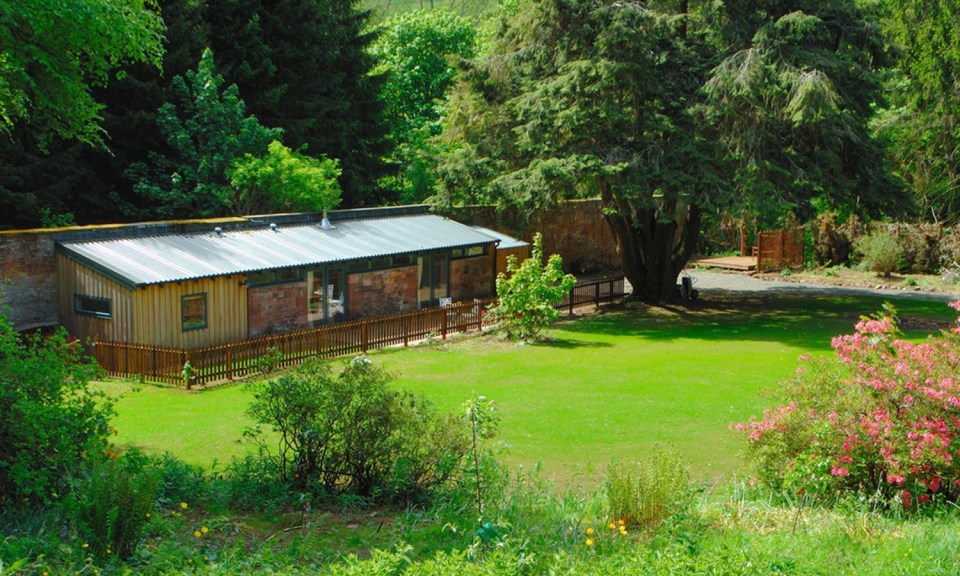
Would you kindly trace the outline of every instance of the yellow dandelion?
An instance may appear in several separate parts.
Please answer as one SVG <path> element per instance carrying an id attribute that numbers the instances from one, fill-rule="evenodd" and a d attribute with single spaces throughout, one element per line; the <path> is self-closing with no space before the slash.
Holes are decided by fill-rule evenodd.
<path id="1" fill-rule="evenodd" d="M 108 554 L 108 555 L 112 553 L 112 550 L 109 548 L 106 549 L 106 554 Z"/>
<path id="2" fill-rule="evenodd" d="M 625 535 L 627 534 L 627 529 L 623 526 L 621 526 L 619 530 L 620 534 Z"/>
<path id="3" fill-rule="evenodd" d="M 625 521 L 621 519 L 619 520 L 618 521 L 618 525 L 621 526 L 625 526 Z"/>
<path id="4" fill-rule="evenodd" d="M 198 530 L 194 532 L 194 536 L 197 538 L 200 538 L 201 536 L 201 532 Z"/>
<path id="5" fill-rule="evenodd" d="M 593 538 L 588 538 L 586 541 L 586 545 L 589 546 L 593 546 L 595 542 L 595 539 Z"/>
<path id="6" fill-rule="evenodd" d="M 207 534 L 209 530 L 206 526 L 202 526 L 200 531 L 204 534 Z"/>
<path id="7" fill-rule="evenodd" d="M 180 504 L 180 508 L 185 510 L 188 508 L 188 504 L 185 502 L 181 502 Z"/>
<path id="8" fill-rule="evenodd" d="M 84 543 L 83 545 L 82 543 L 82 548 L 84 548 L 84 549 L 89 547 L 89 544 L 88 543 Z"/>
<path id="9" fill-rule="evenodd" d="M 151 516 L 151 514 L 146 512 L 145 517 L 149 519 Z"/>
<path id="10" fill-rule="evenodd" d="M 591 527 L 586 530 L 586 534 L 588 535 L 592 535 L 594 533 L 594 529 Z"/>
<path id="11" fill-rule="evenodd" d="M 616 525 L 612 522 L 608 525 L 608 527 L 610 530 L 614 530 L 616 529 Z"/>

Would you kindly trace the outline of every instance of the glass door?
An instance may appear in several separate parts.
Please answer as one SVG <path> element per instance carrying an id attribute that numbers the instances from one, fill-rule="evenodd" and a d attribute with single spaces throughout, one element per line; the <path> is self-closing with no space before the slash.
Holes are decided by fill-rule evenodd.
<path id="1" fill-rule="evenodd" d="M 428 307 L 436 304 L 440 298 L 447 297 L 449 293 L 449 259 L 447 254 L 443 253 L 418 256 L 418 299 L 420 307 Z"/>
<path id="2" fill-rule="evenodd" d="M 308 305 L 308 327 L 314 327 L 333 322 L 339 321 L 345 318 L 345 302 L 343 284 L 345 275 L 343 269 L 322 269 L 308 270 L 307 275 Z"/>

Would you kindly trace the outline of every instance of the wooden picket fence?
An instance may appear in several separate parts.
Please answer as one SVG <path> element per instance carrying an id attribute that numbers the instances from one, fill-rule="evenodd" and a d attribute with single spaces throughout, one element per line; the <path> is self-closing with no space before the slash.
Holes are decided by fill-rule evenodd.
<path id="1" fill-rule="evenodd" d="M 449 334 L 481 330 L 484 324 L 484 313 L 494 300 L 483 300 L 389 315 L 366 318 L 310 329 L 191 349 L 184 349 L 104 341 L 96 341 L 92 347 L 92 355 L 110 376 L 136 378 L 179 386 L 185 385 L 184 365 L 190 363 L 190 383 L 186 386 L 204 385 L 241 378 L 273 369 L 296 365 L 311 357 L 329 358 L 364 353 L 369 350 L 402 345 L 432 337 L 446 339 Z M 624 278 L 620 276 L 579 283 L 556 307 L 572 311 L 576 306 L 614 301 L 624 295 Z"/>
<path id="2" fill-rule="evenodd" d="M 779 271 L 785 268 L 796 268 L 804 266 L 804 238 L 805 231 L 803 227 L 799 228 L 759 232 L 757 236 L 757 270 L 762 272 L 771 271 Z"/>

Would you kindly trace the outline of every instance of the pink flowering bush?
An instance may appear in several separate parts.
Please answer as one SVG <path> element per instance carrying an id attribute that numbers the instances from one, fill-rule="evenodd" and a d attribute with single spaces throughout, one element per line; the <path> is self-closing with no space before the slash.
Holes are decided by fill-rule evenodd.
<path id="1" fill-rule="evenodd" d="M 860 320 L 854 333 L 833 338 L 834 357 L 801 356 L 795 377 L 783 384 L 782 396 L 788 403 L 765 412 L 762 418 L 732 426 L 746 436 L 749 456 L 757 467 L 758 478 L 771 486 L 799 493 L 827 496 L 850 490 L 884 497 L 912 510 L 934 500 L 958 501 L 960 490 L 960 319 L 958 326 L 935 335 L 918 344 L 901 339 L 893 309 L 887 306 L 884 315 Z M 960 313 L 960 301 L 949 304 Z"/>

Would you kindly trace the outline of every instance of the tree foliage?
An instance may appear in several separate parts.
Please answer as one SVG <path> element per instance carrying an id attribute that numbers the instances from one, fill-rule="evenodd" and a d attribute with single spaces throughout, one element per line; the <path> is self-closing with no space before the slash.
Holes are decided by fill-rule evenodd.
<path id="1" fill-rule="evenodd" d="M 357 0 L 208 0 L 205 15 L 210 28 L 210 46 L 217 55 L 220 68 L 228 83 L 236 84 L 251 113 L 266 126 L 284 129 L 286 144 L 304 154 L 340 159 L 342 171 L 340 181 L 346 204 L 353 206 L 380 201 L 375 181 L 387 171 L 380 159 L 389 152 L 383 116 L 383 105 L 378 97 L 383 77 L 372 73 L 374 62 L 365 50 L 373 40 L 373 34 L 367 30 L 368 11 L 357 9 Z"/>
<path id="2" fill-rule="evenodd" d="M 253 115 L 248 116 L 235 84 L 224 88 L 224 78 L 216 72 L 212 51 L 205 50 L 196 71 L 190 71 L 173 81 L 174 101 L 164 104 L 158 112 L 158 121 L 169 145 L 169 153 L 152 153 L 150 165 L 139 164 L 132 167 L 131 175 L 138 179 L 135 190 L 157 201 L 157 213 L 163 217 L 205 217 L 226 215 L 234 204 L 227 174 L 236 161 L 248 154 L 259 157 L 266 153 L 269 143 L 280 138 L 283 131 L 263 127 Z"/>
<path id="3" fill-rule="evenodd" d="M 339 204 L 341 191 L 337 179 L 341 172 L 337 160 L 308 157 L 291 150 L 278 141 L 274 141 L 269 144 L 266 156 L 260 157 L 248 153 L 236 161 L 228 173 L 230 182 L 234 189 L 234 213 L 249 214 L 279 211 L 291 212 L 298 211 L 322 211 L 334 208 Z"/>
<path id="4" fill-rule="evenodd" d="M 878 32 L 878 15 L 854 0 L 827 2 L 786 0 L 726 3 L 710 19 L 724 55 L 705 87 L 709 98 L 709 116 L 724 146 L 736 194 L 733 200 L 756 213 L 782 215 L 787 209 L 809 218 L 814 208 L 868 213 L 874 216 L 902 213 L 910 201 L 891 174 L 880 145 L 870 134 L 868 123 L 876 103 L 882 101 L 882 66 L 888 62 L 883 35 Z"/>
<path id="5" fill-rule="evenodd" d="M 161 42 L 163 26 L 152 0 L 67 0 L 55 2 L 48 0 L 10 0 L 0 10 L 0 131 L 9 132 L 16 123 L 28 121 L 39 142 L 44 145 L 54 137 L 79 140 L 96 144 L 102 144 L 101 122 L 103 106 L 92 95 L 93 88 L 107 83 L 111 73 L 127 62 L 141 62 L 159 65 L 162 52 Z"/>
<path id="6" fill-rule="evenodd" d="M 437 146 L 430 138 L 439 134 L 444 113 L 444 101 L 457 73 L 452 58 L 470 58 L 476 55 L 478 40 L 478 27 L 472 21 L 445 10 L 407 12 L 387 20 L 378 27 L 377 37 L 369 49 L 377 64 L 376 70 L 387 77 L 380 92 L 385 104 L 384 114 L 395 149 L 390 161 L 399 171 L 398 178 L 385 184 L 399 189 L 403 202 L 419 202 L 431 195 L 434 187 L 433 160 Z"/>
<path id="7" fill-rule="evenodd" d="M 622 267 L 638 295 L 655 300 L 672 296 L 675 279 L 693 251 L 699 228 L 701 203 L 720 184 L 691 110 L 710 65 L 710 54 L 701 39 L 686 36 L 682 19 L 638 4 L 589 0 L 553 0 L 525 5 L 503 23 L 490 55 L 466 68 L 450 103 L 448 137 L 456 147 L 441 159 L 439 198 L 444 204 L 471 201 L 491 202 L 527 211 L 550 205 L 565 197 L 600 194 L 617 243 Z"/>
<path id="8" fill-rule="evenodd" d="M 899 174 L 912 189 L 922 215 L 936 221 L 957 222 L 960 218 L 960 91 L 960 28 L 957 21 L 960 5 L 956 0 L 887 0 L 881 4 L 884 8 L 884 23 L 895 44 L 897 60 L 897 71 L 888 82 L 890 104 L 875 122 L 876 131 L 886 142 Z"/>

